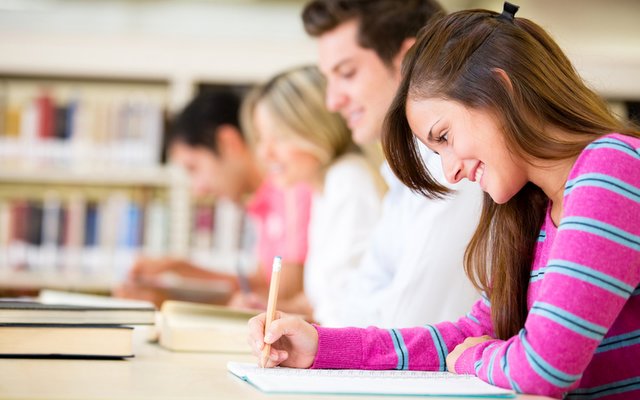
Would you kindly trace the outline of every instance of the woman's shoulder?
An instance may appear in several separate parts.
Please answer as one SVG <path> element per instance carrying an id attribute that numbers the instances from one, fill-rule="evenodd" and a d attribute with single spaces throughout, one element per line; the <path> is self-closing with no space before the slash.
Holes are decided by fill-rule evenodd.
<path id="1" fill-rule="evenodd" d="M 640 137 L 633 136 L 617 133 L 612 133 L 603 136 L 595 140 L 584 149 L 586 150 L 612 149 L 624 152 L 631 153 L 637 157 L 640 153 Z"/>
<path id="2" fill-rule="evenodd" d="M 593 141 L 585 148 L 577 159 L 569 178 L 572 179 L 584 174 L 603 174 L 621 178 L 628 177 L 630 172 L 632 176 L 640 176 L 640 138 L 616 133 L 612 133 L 601 137 Z"/>

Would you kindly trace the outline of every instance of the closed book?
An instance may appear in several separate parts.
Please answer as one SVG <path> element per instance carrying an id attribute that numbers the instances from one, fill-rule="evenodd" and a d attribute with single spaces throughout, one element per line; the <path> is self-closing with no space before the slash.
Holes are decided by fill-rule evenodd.
<path id="1" fill-rule="evenodd" d="M 11 208 L 10 212 L 11 218 L 10 230 L 11 234 L 10 239 L 11 242 L 26 242 L 27 238 L 28 214 L 29 204 L 23 200 L 16 200 L 11 203 Z"/>
<path id="2" fill-rule="evenodd" d="M 133 357 L 133 328 L 114 325 L 30 324 L 10 324 L 2 323 L 0 327 L 0 357 L 71 357 L 94 358 L 116 358 Z"/>
<path id="3" fill-rule="evenodd" d="M 55 136 L 55 120 L 56 114 L 54 101 L 47 92 L 43 92 L 36 100 L 37 108 L 39 116 L 38 125 L 38 135 L 40 138 L 47 139 Z"/>
<path id="4" fill-rule="evenodd" d="M 248 320 L 261 311 L 251 311 L 219 306 L 169 300 L 164 302 L 161 308 L 160 331 L 159 344 L 166 348 L 175 351 L 213 352 L 236 353 L 250 353 L 251 349 L 246 341 L 248 334 Z"/>
<path id="5" fill-rule="evenodd" d="M 42 205 L 39 203 L 34 201 L 30 201 L 27 206 L 26 217 L 26 241 L 30 244 L 38 246 L 42 243 L 43 211 Z"/>
<path id="6" fill-rule="evenodd" d="M 126 307 L 104 306 L 92 306 L 61 304 L 46 304 L 41 302 L 0 300 L 0 323 L 39 324 L 84 324 L 88 325 L 97 324 L 138 325 L 150 325 L 155 323 L 155 309 L 151 307 Z"/>
<path id="7" fill-rule="evenodd" d="M 60 232 L 60 226 L 62 222 L 62 203 L 57 193 L 47 193 L 45 196 L 42 207 L 42 217 L 41 244 L 44 246 L 55 247 L 58 245 Z"/>
<path id="8" fill-rule="evenodd" d="M 58 105 L 54 107 L 54 117 L 53 136 L 58 139 L 66 139 L 67 137 L 68 114 L 69 114 L 68 107 L 65 105 Z"/>
<path id="9" fill-rule="evenodd" d="M 98 204 L 95 202 L 90 202 L 86 204 L 85 214 L 84 229 L 85 236 L 84 239 L 84 245 L 88 247 L 93 247 L 98 245 L 98 231 L 99 217 Z"/>

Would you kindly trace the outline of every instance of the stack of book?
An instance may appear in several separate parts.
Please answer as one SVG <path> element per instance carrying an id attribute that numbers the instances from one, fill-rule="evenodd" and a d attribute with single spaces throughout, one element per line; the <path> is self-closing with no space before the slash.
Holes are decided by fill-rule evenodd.
<path id="1" fill-rule="evenodd" d="M 27 357 L 31 358 L 50 357 L 95 358 L 118 358 L 133 357 L 132 335 L 134 329 L 129 325 L 149 325 L 155 323 L 155 309 L 149 305 L 126 305 L 122 303 L 108 306 L 67 304 L 50 304 L 40 301 L 0 300 L 0 357 Z"/>

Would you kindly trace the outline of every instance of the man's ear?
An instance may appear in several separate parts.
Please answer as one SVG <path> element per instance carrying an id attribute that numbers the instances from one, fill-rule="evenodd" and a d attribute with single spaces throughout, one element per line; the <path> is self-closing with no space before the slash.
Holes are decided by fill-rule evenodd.
<path id="1" fill-rule="evenodd" d="M 222 157 L 239 155 L 246 150 L 246 145 L 240 131 L 236 127 L 226 124 L 218 127 L 216 133 L 218 151 Z"/>
<path id="2" fill-rule="evenodd" d="M 413 45 L 417 39 L 414 37 L 410 37 L 404 39 L 397 54 L 394 57 L 392 61 L 393 66 L 396 71 L 400 71 L 403 59 L 409 50 Z"/>
<path id="3" fill-rule="evenodd" d="M 506 86 L 509 92 L 513 93 L 513 85 L 511 80 L 507 73 L 503 69 L 499 68 L 495 68 L 492 70 L 494 74 L 495 73 Z"/>

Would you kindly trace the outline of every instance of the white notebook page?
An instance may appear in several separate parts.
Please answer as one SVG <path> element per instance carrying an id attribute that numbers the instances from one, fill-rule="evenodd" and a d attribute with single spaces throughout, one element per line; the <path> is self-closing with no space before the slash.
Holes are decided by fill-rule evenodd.
<path id="1" fill-rule="evenodd" d="M 318 370 L 283 368 L 271 368 L 267 369 L 259 368 L 256 364 L 229 362 L 226 367 L 231 373 L 252 384 L 264 392 L 271 393 L 301 393 L 395 395 L 427 396 L 432 395 L 514 397 L 513 391 L 492 386 L 473 376 L 452 374 L 447 372 L 408 371 L 328 370 Z"/>

